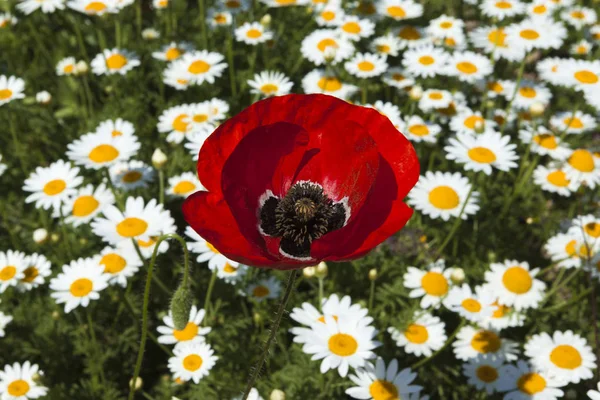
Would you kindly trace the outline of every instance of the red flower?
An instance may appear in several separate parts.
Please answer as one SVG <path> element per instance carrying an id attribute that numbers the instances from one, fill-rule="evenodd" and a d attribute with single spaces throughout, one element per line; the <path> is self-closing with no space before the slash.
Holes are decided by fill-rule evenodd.
<path id="1" fill-rule="evenodd" d="M 183 205 L 184 218 L 200 235 L 228 258 L 249 265 L 282 269 L 300 268 L 324 260 L 341 261 L 361 257 L 404 226 L 413 212 L 402 200 L 419 179 L 419 164 L 413 147 L 388 119 L 374 109 L 353 105 L 327 95 L 299 95 L 293 94 L 259 101 L 224 123 L 206 140 L 200 152 L 197 168 L 200 180 L 208 191 L 200 191 L 188 197 Z"/>

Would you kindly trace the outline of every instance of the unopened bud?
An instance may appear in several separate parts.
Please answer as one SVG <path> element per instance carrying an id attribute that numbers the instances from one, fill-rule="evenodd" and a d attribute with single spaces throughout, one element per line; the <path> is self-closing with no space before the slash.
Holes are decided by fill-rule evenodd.
<path id="1" fill-rule="evenodd" d="M 50 237 L 51 241 L 54 243 L 58 242 L 60 239 L 60 235 L 56 233 L 52 233 Z"/>
<path id="2" fill-rule="evenodd" d="M 484 125 L 483 121 L 479 120 L 477 120 L 474 125 L 474 129 L 476 133 L 483 133 L 485 125 Z"/>
<path id="3" fill-rule="evenodd" d="M 80 245 L 82 245 L 82 246 L 87 244 L 88 243 L 88 239 L 86 238 L 80 238 L 79 241 Z"/>
<path id="4" fill-rule="evenodd" d="M 266 27 L 267 26 L 270 24 L 272 19 L 270 14 L 265 14 L 262 18 L 261 17 L 260 24 Z"/>
<path id="5" fill-rule="evenodd" d="M 534 220 L 532 217 L 527 217 L 526 219 L 526 223 L 530 225 L 531 224 L 535 221 Z"/>
<path id="6" fill-rule="evenodd" d="M 160 37 L 160 33 L 155 29 L 151 28 L 147 28 L 142 31 L 142 38 L 146 39 L 147 40 L 151 40 L 156 39 Z"/>
<path id="7" fill-rule="evenodd" d="M 258 325 L 260 325 L 263 319 L 261 314 L 257 312 L 256 311 L 253 315 L 253 319 L 255 324 Z"/>
<path id="8" fill-rule="evenodd" d="M 310 278 L 314 277 L 314 276 L 316 272 L 316 268 L 313 266 L 308 266 L 310 267 L 305 267 L 303 270 L 303 276 L 310 279 Z"/>
<path id="9" fill-rule="evenodd" d="M 57 311 L 53 311 L 51 315 L 52 319 L 56 320 L 60 319 L 60 313 Z"/>
<path id="10" fill-rule="evenodd" d="M 89 71 L 89 67 L 87 63 L 85 61 L 81 60 L 77 62 L 77 63 L 75 66 L 75 74 L 79 75 L 81 74 L 85 74 Z"/>
<path id="11" fill-rule="evenodd" d="M 163 153 L 158 147 L 154 152 L 152 156 L 152 162 L 153 166 L 157 169 L 161 169 L 166 163 L 168 159 L 165 153 Z"/>
<path id="12" fill-rule="evenodd" d="M 135 391 L 140 390 L 143 384 L 142 378 L 138 376 L 135 381 L 135 383 L 134 384 L 133 379 L 134 378 L 130 379 L 129 383 L 130 389 L 132 386 Z"/>
<path id="13" fill-rule="evenodd" d="M 374 268 L 370 270 L 369 269 L 368 278 L 369 276 L 369 280 L 374 281 L 377 279 L 378 273 L 377 269 Z"/>
<path id="14" fill-rule="evenodd" d="M 31 376 L 32 381 L 35 383 L 40 384 L 42 379 L 42 374 L 44 373 L 40 373 L 39 371 L 37 372 Z"/>
<path id="15" fill-rule="evenodd" d="M 423 90 L 421 86 L 417 85 L 416 85 L 412 87 L 409 93 L 409 97 L 413 100 L 418 100 L 422 97 L 423 93 Z"/>
<path id="16" fill-rule="evenodd" d="M 529 111 L 532 116 L 537 117 L 543 115 L 545 111 L 545 105 L 539 102 L 536 102 L 530 106 Z"/>
<path id="17" fill-rule="evenodd" d="M 465 278 L 465 273 L 463 269 L 458 267 L 452 269 L 450 277 L 451 281 L 455 284 L 459 284 L 463 282 Z"/>
<path id="18" fill-rule="evenodd" d="M 41 104 L 48 104 L 51 102 L 52 98 L 51 94 L 47 91 L 41 91 L 36 94 L 36 101 Z"/>
<path id="19" fill-rule="evenodd" d="M 271 392 L 269 400 L 285 400 L 286 397 L 284 392 L 283 391 L 278 389 L 275 389 Z"/>
<path id="20" fill-rule="evenodd" d="M 323 261 L 316 266 L 315 276 L 320 279 L 322 279 L 326 277 L 328 273 L 328 269 L 327 264 Z"/>
<path id="21" fill-rule="evenodd" d="M 33 239 L 35 243 L 40 244 L 44 243 L 48 238 L 48 232 L 46 229 L 42 228 L 37 228 L 33 233 Z"/>
<path id="22" fill-rule="evenodd" d="M 171 300 L 170 308 L 173 320 L 174 326 L 176 330 L 184 330 L 188 323 L 193 300 L 191 292 L 187 284 L 182 283 L 175 292 Z"/>

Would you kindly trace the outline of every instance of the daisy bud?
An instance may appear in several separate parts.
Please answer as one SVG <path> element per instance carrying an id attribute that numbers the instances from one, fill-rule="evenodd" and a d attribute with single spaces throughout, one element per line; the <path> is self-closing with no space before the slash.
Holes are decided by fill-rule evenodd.
<path id="1" fill-rule="evenodd" d="M 528 217 L 526 220 L 526 223 L 530 225 L 531 224 L 535 221 L 534 220 L 532 217 Z"/>
<path id="2" fill-rule="evenodd" d="M 278 389 L 276 389 L 271 392 L 269 400 L 285 400 L 286 397 L 284 392 Z"/>
<path id="3" fill-rule="evenodd" d="M 263 319 L 261 314 L 257 312 L 253 314 L 253 319 L 255 324 L 258 325 L 262 322 Z"/>
<path id="4" fill-rule="evenodd" d="M 155 29 L 151 28 L 147 28 L 142 31 L 142 37 L 147 40 L 151 40 L 156 39 L 160 37 L 160 33 Z"/>
<path id="5" fill-rule="evenodd" d="M 532 116 L 537 117 L 543 115 L 545 111 L 545 107 L 544 104 L 537 102 L 533 104 L 530 107 L 529 111 Z"/>
<path id="6" fill-rule="evenodd" d="M 50 236 L 50 240 L 54 243 L 58 242 L 60 239 L 60 235 L 56 233 L 52 233 Z"/>
<path id="7" fill-rule="evenodd" d="M 377 269 L 374 268 L 370 270 L 368 274 L 369 280 L 374 281 L 377 279 L 378 273 Z"/>
<path id="8" fill-rule="evenodd" d="M 495 104 L 493 100 L 487 100 L 486 104 L 487 108 L 493 109 Z"/>
<path id="9" fill-rule="evenodd" d="M 191 292 L 188 285 L 182 283 L 175 292 L 171 300 L 170 309 L 172 314 L 174 326 L 176 330 L 183 330 L 187 326 L 193 301 Z"/>
<path id="10" fill-rule="evenodd" d="M 87 63 L 85 61 L 81 60 L 77 62 L 77 63 L 75 66 L 75 74 L 78 75 L 85 74 L 89 71 L 89 67 Z"/>
<path id="11" fill-rule="evenodd" d="M 37 372 L 31 376 L 32 381 L 37 384 L 39 384 L 41 383 L 42 375 L 41 376 L 40 372 Z"/>
<path id="12" fill-rule="evenodd" d="M 465 277 L 464 269 L 460 268 L 453 268 L 450 277 L 453 283 L 455 284 L 459 284 L 464 281 Z"/>
<path id="13" fill-rule="evenodd" d="M 55 320 L 61 319 L 60 318 L 60 313 L 57 311 L 53 311 L 53 314 L 52 312 L 51 317 Z"/>
<path id="14" fill-rule="evenodd" d="M 423 91 L 422 87 L 417 85 L 412 87 L 409 93 L 410 98 L 415 101 L 420 99 L 422 97 Z"/>
<path id="15" fill-rule="evenodd" d="M 163 153 L 158 147 L 154 152 L 152 156 L 152 162 L 153 166 L 157 169 L 161 169 L 166 163 L 168 159 L 165 153 Z"/>
<path id="16" fill-rule="evenodd" d="M 474 125 L 474 130 L 475 128 L 476 133 L 483 133 L 484 129 L 484 124 L 482 121 L 478 120 L 477 120 Z"/>
<path id="17" fill-rule="evenodd" d="M 139 377 L 137 377 L 134 385 L 133 379 L 130 379 L 129 384 L 129 386 L 134 388 L 135 391 L 141 389 L 143 382 L 141 378 Z"/>
<path id="18" fill-rule="evenodd" d="M 312 266 L 308 266 L 310 267 L 305 267 L 303 270 L 303 274 L 305 278 L 313 278 L 316 272 L 316 268 Z"/>
<path id="19" fill-rule="evenodd" d="M 48 238 L 48 232 L 46 229 L 42 228 L 37 228 L 33 233 L 33 239 L 35 243 L 40 244 L 44 243 Z"/>
<path id="20" fill-rule="evenodd" d="M 47 91 L 41 91 L 36 94 L 36 101 L 41 104 L 49 104 L 52 98 L 51 94 Z"/>
<path id="21" fill-rule="evenodd" d="M 260 23 L 260 24 L 266 27 L 267 26 L 271 23 L 272 18 L 271 18 L 270 14 L 266 14 L 261 18 Z"/>
<path id="22" fill-rule="evenodd" d="M 86 245 L 88 242 L 89 241 L 85 238 L 80 238 L 79 241 L 80 245 Z"/>
<path id="23" fill-rule="evenodd" d="M 316 266 L 315 276 L 320 279 L 322 279 L 326 277 L 328 273 L 328 269 L 327 264 L 323 261 Z"/>

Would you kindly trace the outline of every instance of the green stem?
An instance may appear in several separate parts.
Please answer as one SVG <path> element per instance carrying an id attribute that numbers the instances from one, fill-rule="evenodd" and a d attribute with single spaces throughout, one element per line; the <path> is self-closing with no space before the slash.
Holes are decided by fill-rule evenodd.
<path id="1" fill-rule="evenodd" d="M 242 400 L 247 400 L 250 392 L 256 381 L 266 359 L 270 349 L 272 341 L 273 341 L 277 333 L 286 306 L 291 294 L 299 270 L 295 269 L 290 272 L 287 283 L 285 292 L 272 325 L 270 333 L 264 347 L 258 363 L 252 371 L 243 396 L 242 395 Z"/>
<path id="2" fill-rule="evenodd" d="M 142 27 L 142 0 L 138 0 L 136 6 L 136 23 L 138 39 L 141 35 Z"/>
<path id="3" fill-rule="evenodd" d="M 367 86 L 366 81 L 363 80 L 363 84 L 361 86 L 361 101 L 362 105 L 363 105 L 367 104 L 367 100 L 368 90 Z"/>
<path id="4" fill-rule="evenodd" d="M 323 301 L 324 293 L 324 279 L 321 277 L 319 277 L 318 280 L 318 305 L 319 309 L 321 309 Z"/>
<path id="5" fill-rule="evenodd" d="M 15 152 L 19 160 L 22 172 L 25 176 L 27 168 L 26 169 L 27 164 L 26 159 L 23 154 L 21 150 L 21 142 L 20 142 L 16 131 L 14 119 L 15 119 L 17 114 L 15 112 L 11 112 L 9 118 L 10 130 L 13 142 Z"/>
<path id="6" fill-rule="evenodd" d="M 522 78 L 526 62 L 527 54 L 525 54 L 519 68 L 517 79 L 515 84 L 515 88 L 511 97 L 504 111 L 506 116 L 503 121 L 501 128 L 501 135 L 503 135 L 506 127 L 510 110 L 516 96 L 518 92 Z"/>
<path id="7" fill-rule="evenodd" d="M 69 241 L 69 235 L 67 234 L 65 218 L 63 213 L 62 206 L 62 202 L 59 206 L 60 221 L 59 223 L 61 228 L 62 238 L 62 243 L 66 249 L 65 252 L 68 258 L 72 261 L 73 257 L 71 250 L 71 247 Z"/>
<path id="8" fill-rule="evenodd" d="M 98 344 L 95 333 L 93 320 L 91 314 L 91 312 L 88 308 L 86 311 L 88 325 L 90 333 L 90 336 L 96 355 L 101 355 L 101 350 Z M 101 364 L 98 368 L 100 381 L 103 386 L 105 382 L 105 378 L 102 365 Z M 103 357 L 98 357 L 99 361 Z"/>
<path id="9" fill-rule="evenodd" d="M 77 39 L 79 49 L 82 57 L 85 61 L 85 62 L 89 64 L 89 59 L 84 41 L 82 33 L 80 27 L 80 25 L 76 20 L 72 19 L 72 23 L 74 27 L 75 34 Z"/>
<path id="10" fill-rule="evenodd" d="M 227 36 L 227 53 L 229 66 L 229 76 L 231 89 L 232 97 L 236 97 L 237 93 L 235 73 L 234 57 L 233 50 L 233 36 L 232 38 L 233 33 L 229 32 Z"/>
<path id="11" fill-rule="evenodd" d="M 208 45 L 207 33 L 206 28 L 206 20 L 205 9 L 204 0 L 198 0 L 198 4 L 200 20 L 201 33 L 202 37 L 202 44 L 204 49 L 207 49 Z"/>
<path id="12" fill-rule="evenodd" d="M 136 239 L 132 239 L 132 242 L 137 253 L 139 258 L 144 266 L 146 265 L 146 260 L 143 255 L 139 246 Z M 153 276 L 153 280 L 161 290 L 165 293 L 170 295 L 170 291 L 167 287 L 157 276 Z M 157 242 L 154 249 L 153 256 L 154 258 L 154 255 L 157 251 L 159 243 Z"/>
<path id="13" fill-rule="evenodd" d="M 159 204 L 164 204 L 164 191 L 165 193 L 164 186 L 164 173 L 161 167 L 158 171 L 159 179 Z"/>
<path id="14" fill-rule="evenodd" d="M 120 22 L 118 18 L 115 18 L 115 40 L 116 46 L 117 48 L 121 48 L 121 27 Z"/>
<path id="15" fill-rule="evenodd" d="M 417 362 L 410 366 L 413 371 L 422 366 L 434 358 L 446 348 L 454 339 L 458 333 L 466 324 L 466 320 L 463 319 L 457 328 L 447 340 L 444 345 L 430 356 Z"/>
<path id="16" fill-rule="evenodd" d="M 567 284 L 579 273 L 579 269 L 577 267 L 572 273 L 565 278 L 562 282 L 558 283 L 559 282 L 559 278 L 556 279 L 557 284 L 547 293 L 545 297 L 542 301 L 540 305 L 540 306 L 544 304 L 559 290 Z M 565 269 L 564 268 L 560 271 L 564 274 Z M 560 274 L 559 277 L 561 276 Z"/>
<path id="17" fill-rule="evenodd" d="M 566 301 L 546 308 L 539 310 L 544 313 L 551 312 L 555 312 L 565 308 L 566 307 L 570 305 L 578 303 L 583 298 L 591 293 L 593 288 L 591 287 L 586 290 L 582 292 L 577 296 Z"/>
<path id="18" fill-rule="evenodd" d="M 369 311 L 371 311 L 373 307 L 374 298 L 375 290 L 375 281 L 373 278 L 370 283 L 370 291 L 369 296 L 368 307 Z"/>
<path id="19" fill-rule="evenodd" d="M 184 251 L 184 274 L 183 282 L 187 284 L 189 265 L 189 253 L 185 240 L 175 233 L 169 233 L 159 237 L 155 246 L 149 266 L 145 285 L 143 301 L 141 334 L 140 345 L 135 366 L 132 382 L 136 382 L 140 372 L 142 364 L 144 352 L 148 334 L 148 311 L 150 296 L 151 285 L 154 267 L 160 244 L 165 240 L 170 239 L 176 239 L 181 245 Z M 135 391 L 134 385 L 130 386 L 128 400 L 133 400 Z"/>
<path id="20" fill-rule="evenodd" d="M 211 298 L 212 293 L 217 276 L 217 268 L 215 268 L 212 273 L 211 277 L 205 298 L 204 303 L 204 310 L 208 316 L 210 304 Z"/>

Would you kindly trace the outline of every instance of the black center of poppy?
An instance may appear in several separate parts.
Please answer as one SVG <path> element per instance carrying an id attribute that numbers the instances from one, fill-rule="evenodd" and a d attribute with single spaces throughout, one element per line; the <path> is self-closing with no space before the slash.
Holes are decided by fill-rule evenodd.
<path id="1" fill-rule="evenodd" d="M 305 258 L 310 257 L 310 247 L 312 242 L 326 234 L 342 227 L 346 220 L 346 211 L 342 203 L 331 200 L 324 192 L 320 185 L 308 182 L 294 184 L 282 199 L 272 196 L 268 197 L 260 209 L 260 226 L 264 234 L 275 237 L 281 237 L 280 250 L 286 254 L 298 258 Z"/>

